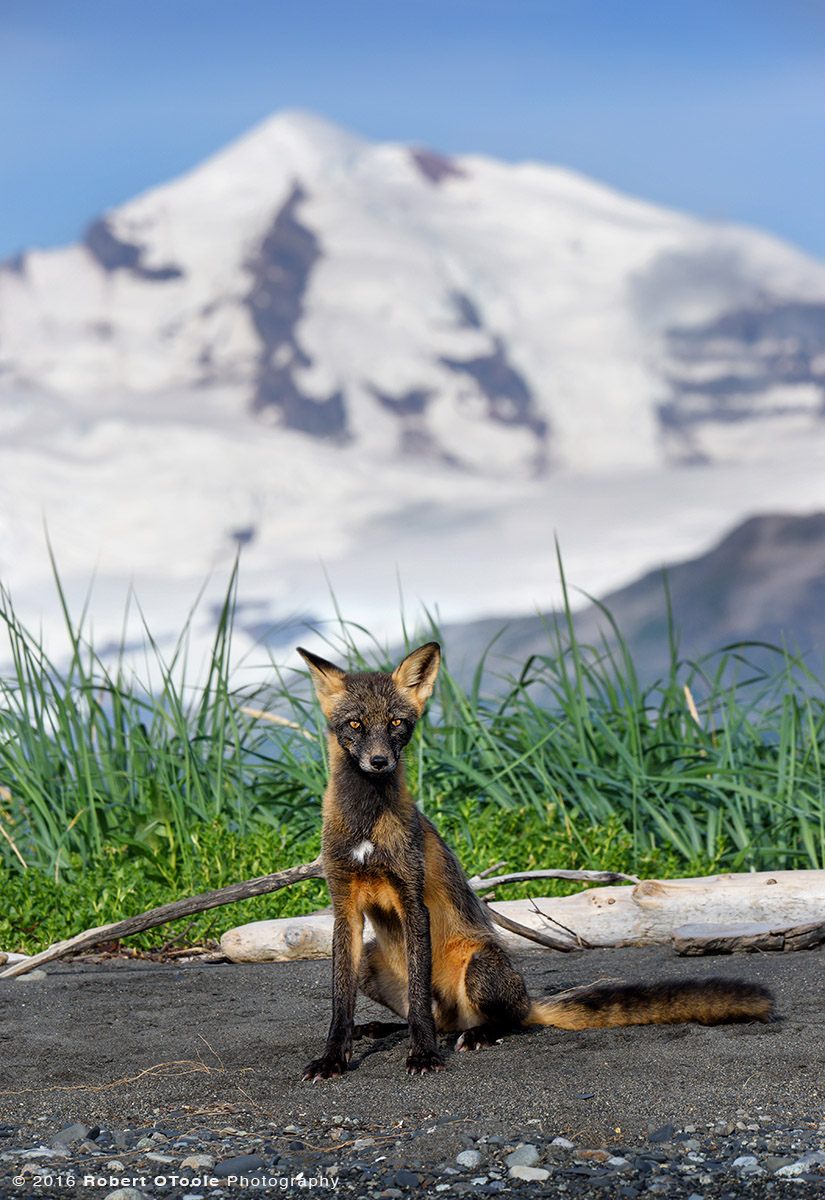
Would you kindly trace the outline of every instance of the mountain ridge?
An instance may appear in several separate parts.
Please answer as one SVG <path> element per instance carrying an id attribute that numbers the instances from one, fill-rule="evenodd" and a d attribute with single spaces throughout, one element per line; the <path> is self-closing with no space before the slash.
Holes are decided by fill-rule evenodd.
<path id="1" fill-rule="evenodd" d="M 578 644 L 599 656 L 612 653 L 620 663 L 618 632 L 628 649 L 643 688 L 666 676 L 670 666 L 670 641 L 673 636 L 682 662 L 697 662 L 738 646 L 747 662 L 772 674 L 782 666 L 771 646 L 801 656 L 816 674 L 825 660 L 825 511 L 806 514 L 764 513 L 746 518 L 702 554 L 658 567 L 571 615 Z M 444 637 L 452 658 L 465 673 L 495 637 L 488 666 L 490 675 L 520 668 L 529 657 L 549 652 L 548 629 L 560 621 L 565 629 L 565 614 L 548 612 L 536 616 L 496 617 L 444 627 Z M 718 656 L 706 668 L 713 674 L 718 664 Z"/>

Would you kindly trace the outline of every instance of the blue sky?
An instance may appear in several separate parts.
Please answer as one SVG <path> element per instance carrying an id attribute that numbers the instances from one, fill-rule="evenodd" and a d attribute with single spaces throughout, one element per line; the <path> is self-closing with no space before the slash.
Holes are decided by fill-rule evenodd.
<path id="1" fill-rule="evenodd" d="M 0 258 L 32 244 L 49 245 L 73 240 L 95 214 L 177 174 L 280 107 L 310 108 L 370 138 L 415 141 L 448 152 L 484 152 L 508 159 L 532 158 L 569 165 L 622 190 L 713 218 L 758 224 L 825 258 L 825 5 L 819 0 L 4 0 L 0 9 Z"/>

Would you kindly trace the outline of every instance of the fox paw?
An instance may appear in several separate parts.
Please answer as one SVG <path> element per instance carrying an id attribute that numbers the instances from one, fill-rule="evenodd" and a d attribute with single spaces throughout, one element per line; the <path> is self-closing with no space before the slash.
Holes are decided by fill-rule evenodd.
<path id="1" fill-rule="evenodd" d="M 321 1057 L 311 1061 L 305 1069 L 302 1075 L 302 1080 L 312 1082 L 339 1077 L 347 1070 L 348 1055 L 340 1051 L 333 1051 L 325 1054 Z"/>
<path id="2" fill-rule="evenodd" d="M 461 1034 L 456 1043 L 455 1048 L 458 1052 L 481 1049 L 501 1042 L 501 1038 L 496 1036 L 495 1031 L 481 1027 L 476 1027 L 465 1031 Z"/>
<path id="3" fill-rule="evenodd" d="M 445 1070 L 445 1064 L 441 1055 L 435 1050 L 419 1050 L 411 1049 L 408 1054 L 406 1062 L 406 1069 L 408 1074 L 413 1075 L 419 1074 L 424 1075 L 430 1072 Z"/>

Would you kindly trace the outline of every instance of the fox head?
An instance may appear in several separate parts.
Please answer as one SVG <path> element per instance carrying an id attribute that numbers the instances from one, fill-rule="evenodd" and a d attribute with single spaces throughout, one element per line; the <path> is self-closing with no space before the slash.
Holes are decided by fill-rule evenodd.
<path id="1" fill-rule="evenodd" d="M 433 689 L 440 664 L 440 646 L 432 641 L 420 647 L 407 656 L 392 673 L 370 672 L 348 674 L 333 664 L 300 647 L 296 648 L 308 666 L 321 709 L 339 744 L 363 773 L 371 775 L 387 775 L 394 770 Z"/>

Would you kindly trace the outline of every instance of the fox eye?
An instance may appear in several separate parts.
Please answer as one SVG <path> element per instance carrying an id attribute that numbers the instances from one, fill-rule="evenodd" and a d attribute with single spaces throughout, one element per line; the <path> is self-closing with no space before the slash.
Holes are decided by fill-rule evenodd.
<path id="1" fill-rule="evenodd" d="M 397 728 L 402 724 L 401 720 L 397 718 L 393 718 L 391 721 L 391 726 Z"/>
<path id="2" fill-rule="evenodd" d="M 351 728 L 356 730 L 361 727 L 361 722 L 357 720 L 349 720 L 349 724 Z"/>

